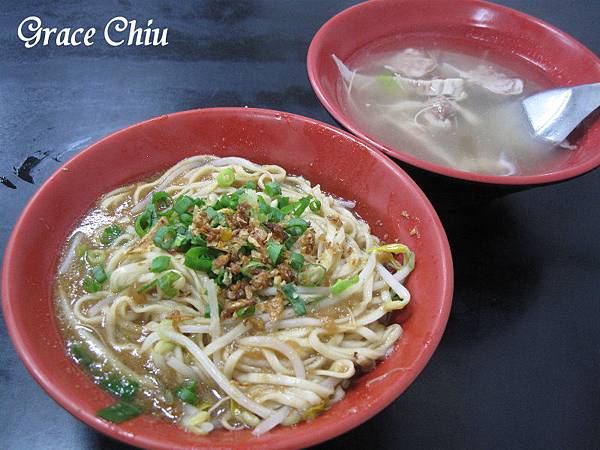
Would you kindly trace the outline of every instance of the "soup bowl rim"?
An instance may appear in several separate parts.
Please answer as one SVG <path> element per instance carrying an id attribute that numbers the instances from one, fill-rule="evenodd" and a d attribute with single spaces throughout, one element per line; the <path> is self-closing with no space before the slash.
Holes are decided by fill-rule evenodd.
<path id="1" fill-rule="evenodd" d="M 580 176 L 600 166 L 600 151 L 594 151 L 593 155 L 581 164 L 563 167 L 549 173 L 521 175 L 494 175 L 465 171 L 437 164 L 414 156 L 384 143 L 372 134 L 363 130 L 343 109 L 336 98 L 323 84 L 320 74 L 321 63 L 319 63 L 320 47 L 337 31 L 336 27 L 351 15 L 366 12 L 378 4 L 408 4 L 415 3 L 417 0 L 370 0 L 348 7 L 327 20 L 318 30 L 311 41 L 307 55 L 307 70 L 310 83 L 318 99 L 333 118 L 349 131 L 395 159 L 432 173 L 464 181 L 492 185 L 517 186 L 543 185 L 563 181 Z M 490 9 L 498 13 L 515 17 L 525 21 L 532 25 L 541 27 L 557 36 L 600 65 L 600 58 L 572 36 L 541 19 L 517 10 L 483 0 L 454 0 L 452 7 L 457 8 L 467 5 Z M 355 49 L 354 53 L 365 47 L 364 45 Z"/>
<path id="2" fill-rule="evenodd" d="M 225 107 L 184 111 L 154 118 L 135 124 L 113 133 L 93 144 L 69 160 L 44 182 L 25 207 L 12 232 L 6 249 L 2 271 L 2 308 L 7 329 L 19 357 L 38 384 L 58 403 L 76 418 L 106 435 L 126 443 L 147 448 L 187 448 L 175 442 L 157 442 L 144 435 L 143 431 L 133 433 L 117 425 L 105 422 L 80 406 L 80 400 L 67 395 L 49 379 L 47 371 L 41 363 L 40 352 L 28 348 L 25 337 L 31 330 L 25 329 L 15 316 L 20 302 L 12 293 L 12 284 L 24 282 L 13 277 L 15 255 L 19 252 L 19 242 L 24 238 L 20 230 L 26 222 L 32 220 L 31 212 L 43 193 L 51 192 L 65 168 L 76 167 L 79 161 L 83 161 L 118 137 L 156 122 L 165 117 L 177 117 L 189 115 L 211 115 L 228 114 L 255 115 L 278 120 L 285 119 L 317 127 L 326 131 L 333 136 L 340 136 L 359 145 L 373 158 L 385 166 L 385 170 L 393 173 L 393 177 L 403 184 L 406 190 L 431 216 L 433 220 L 429 225 L 440 252 L 440 273 L 442 288 L 439 294 L 439 309 L 431 311 L 432 319 L 428 344 L 410 369 L 410 376 L 385 386 L 384 395 L 374 400 L 370 408 L 344 418 L 337 423 L 322 427 L 316 426 L 313 433 L 294 434 L 295 427 L 283 427 L 285 439 L 269 448 L 294 448 L 312 445 L 335 437 L 357 426 L 377 413 L 394 400 L 414 381 L 430 359 L 441 339 L 449 316 L 454 282 L 451 253 L 448 241 L 439 217 L 421 190 L 403 170 L 378 151 L 351 134 L 325 123 L 298 115 L 271 110 L 237 107 Z M 235 448 L 264 448 L 264 441 L 257 439 L 254 445 L 249 441 L 231 445 Z M 215 439 L 209 448 L 224 448 L 228 443 L 222 443 Z M 64 361 L 67 366 L 72 363 L 65 352 Z"/>

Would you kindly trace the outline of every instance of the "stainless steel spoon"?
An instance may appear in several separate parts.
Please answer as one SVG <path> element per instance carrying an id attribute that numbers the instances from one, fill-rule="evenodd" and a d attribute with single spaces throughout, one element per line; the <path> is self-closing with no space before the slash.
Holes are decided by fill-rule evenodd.
<path id="1" fill-rule="evenodd" d="M 600 82 L 572 87 L 559 88 L 545 91 L 529 96 L 521 102 L 535 136 L 551 143 L 558 144 L 564 141 L 571 132 L 591 113 L 600 106 Z"/>

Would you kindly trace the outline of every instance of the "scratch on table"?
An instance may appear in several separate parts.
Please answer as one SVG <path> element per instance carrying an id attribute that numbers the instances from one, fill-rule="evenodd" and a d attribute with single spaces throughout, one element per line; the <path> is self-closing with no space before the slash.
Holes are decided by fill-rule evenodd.
<path id="1" fill-rule="evenodd" d="M 69 153 L 79 149 L 82 145 L 90 141 L 91 140 L 91 136 L 76 141 L 68 145 L 67 149 L 64 151 L 57 154 L 53 159 L 54 159 L 58 162 L 63 162 L 60 158 Z"/>

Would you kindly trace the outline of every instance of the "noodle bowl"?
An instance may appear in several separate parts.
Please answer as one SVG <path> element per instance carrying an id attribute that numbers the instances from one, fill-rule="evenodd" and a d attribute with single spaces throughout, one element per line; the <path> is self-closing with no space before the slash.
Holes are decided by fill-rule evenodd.
<path id="1" fill-rule="evenodd" d="M 382 244 L 370 231 L 369 226 L 350 211 L 352 204 L 325 194 L 302 177 L 289 176 L 280 166 L 258 165 L 244 159 L 197 156 L 181 161 L 156 179 L 120 188 L 104 196 L 71 236 L 59 267 L 56 288 L 56 307 L 70 354 L 99 385 L 119 398 L 117 403 L 97 412 L 103 419 L 120 422 L 149 411 L 173 421 L 192 433 L 207 434 L 217 427 L 232 430 L 251 428 L 259 435 L 278 425 L 288 425 L 313 418 L 341 398 L 358 369 L 367 370 L 390 351 L 403 332 L 399 324 L 384 325 L 387 313 L 404 308 L 411 297 L 403 282 L 414 266 L 414 255 L 401 243 Z"/>

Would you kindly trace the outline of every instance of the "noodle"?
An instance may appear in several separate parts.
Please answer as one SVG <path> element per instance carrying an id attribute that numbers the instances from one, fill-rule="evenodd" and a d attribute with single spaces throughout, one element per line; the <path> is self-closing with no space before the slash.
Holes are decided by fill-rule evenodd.
<path id="1" fill-rule="evenodd" d="M 402 244 L 381 245 L 367 225 L 348 210 L 355 203 L 324 194 L 302 177 L 289 176 L 281 167 L 255 164 L 242 158 L 199 156 L 181 161 L 154 180 L 122 187 L 102 197 L 94 214 L 105 215 L 110 227 L 76 232 L 66 249 L 57 278 L 57 310 L 70 351 L 101 386 L 143 410 L 156 410 L 193 433 L 206 434 L 218 427 L 233 430 L 252 428 L 257 436 L 279 425 L 288 425 L 312 418 L 343 397 L 345 388 L 357 372 L 356 367 L 369 368 L 390 351 L 403 332 L 399 324 L 385 325 L 379 322 L 388 312 L 404 308 L 411 298 L 403 282 L 414 267 L 414 255 Z M 85 351 L 92 353 L 94 363 L 85 363 Z M 84 245 L 88 253 L 75 252 Z M 392 253 L 403 253 L 397 260 Z"/>

